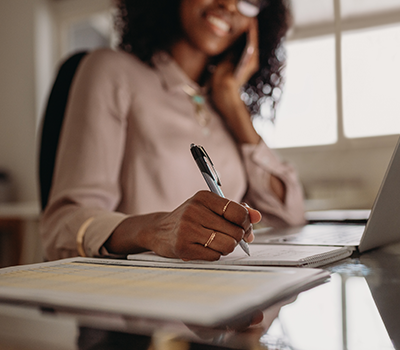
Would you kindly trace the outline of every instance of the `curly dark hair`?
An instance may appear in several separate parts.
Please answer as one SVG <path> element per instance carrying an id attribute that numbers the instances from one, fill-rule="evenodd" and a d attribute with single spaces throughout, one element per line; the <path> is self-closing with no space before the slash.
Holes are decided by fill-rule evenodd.
<path id="1" fill-rule="evenodd" d="M 135 55 L 144 62 L 151 65 L 152 56 L 159 51 L 168 51 L 175 42 L 180 38 L 182 33 L 179 15 L 180 0 L 114 0 L 117 10 L 115 21 L 115 27 L 120 37 L 119 48 Z M 261 114 L 260 108 L 263 103 L 270 107 L 268 118 L 274 120 L 276 105 L 279 100 L 283 83 L 282 71 L 286 58 L 283 46 L 283 40 L 288 29 L 291 18 L 287 0 L 265 0 L 266 4 L 258 15 L 259 33 L 260 68 L 243 88 L 242 98 L 248 107 L 250 112 L 253 116 Z M 244 45 L 244 39 L 232 48 L 236 53 L 239 58 Z"/>

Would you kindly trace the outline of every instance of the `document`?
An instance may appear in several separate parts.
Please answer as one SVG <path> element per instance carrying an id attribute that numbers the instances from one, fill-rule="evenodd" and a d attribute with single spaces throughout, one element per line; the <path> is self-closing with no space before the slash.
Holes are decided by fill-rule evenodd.
<path id="1" fill-rule="evenodd" d="M 83 258 L 72 258 L 52 262 L 12 267 L 0 269 L 0 301 L 17 302 L 71 312 L 94 312 L 142 318 L 183 322 L 188 325 L 195 325 L 211 327 L 225 325 L 249 316 L 257 309 L 262 310 L 275 303 L 294 296 L 301 292 L 324 282 L 329 278 L 329 272 L 318 269 L 304 269 L 243 266 L 239 268 L 232 266 L 164 263 L 107 259 Z"/>
<path id="2" fill-rule="evenodd" d="M 192 261 L 192 263 L 203 264 L 234 265 L 265 266 L 281 266 L 304 267 L 319 267 L 344 258 L 350 256 L 354 251 L 354 247 L 313 246 L 292 245 L 250 244 L 250 256 L 245 255 L 242 250 L 237 247 L 232 253 L 226 256 L 222 256 L 217 262 L 197 261 Z M 144 252 L 144 253 L 128 255 L 128 260 L 147 261 L 170 263 L 188 263 L 178 259 L 173 259 L 161 257 L 152 252 Z"/>

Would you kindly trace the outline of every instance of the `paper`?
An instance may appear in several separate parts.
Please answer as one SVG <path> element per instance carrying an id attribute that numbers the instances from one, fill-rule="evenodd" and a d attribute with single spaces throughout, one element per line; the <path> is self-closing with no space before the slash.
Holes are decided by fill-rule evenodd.
<path id="1" fill-rule="evenodd" d="M 322 283 L 330 274 L 322 270 L 312 269 L 266 268 L 245 267 L 240 269 L 231 267 L 222 268 L 214 266 L 201 268 L 197 265 L 166 264 L 105 259 L 74 258 L 47 263 L 8 268 L 0 270 L 0 299 L 7 300 L 22 301 L 43 306 L 66 309 L 105 312 L 130 316 L 182 321 L 186 323 L 209 326 L 218 324 L 259 307 L 263 308 L 317 284 Z"/>
<path id="2" fill-rule="evenodd" d="M 324 265 L 332 261 L 335 261 L 350 256 L 355 249 L 351 247 L 312 246 L 290 245 L 276 245 L 250 244 L 250 256 L 248 256 L 241 250 L 239 246 L 230 254 L 226 256 L 222 256 L 217 262 L 197 261 L 193 261 L 194 263 L 205 264 L 236 265 L 269 266 L 304 266 L 315 267 Z M 135 254 L 127 256 L 129 260 L 150 261 L 154 261 L 170 263 L 186 263 L 179 259 L 172 259 L 160 257 L 153 252 L 144 252 L 146 253 Z"/>

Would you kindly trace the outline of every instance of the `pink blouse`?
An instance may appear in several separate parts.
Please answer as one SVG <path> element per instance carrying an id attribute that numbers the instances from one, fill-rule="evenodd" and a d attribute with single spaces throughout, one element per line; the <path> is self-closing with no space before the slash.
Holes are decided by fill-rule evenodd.
<path id="1" fill-rule="evenodd" d="M 76 240 L 79 229 L 89 218 L 94 218 L 87 228 L 83 240 L 84 252 L 89 256 L 110 256 L 103 245 L 118 224 L 129 216 L 161 211 L 171 211 L 197 192 L 207 187 L 190 153 L 190 143 L 203 145 L 215 164 L 220 176 L 225 197 L 239 202 L 244 201 L 262 212 L 265 223 L 272 226 L 296 225 L 304 223 L 304 216 L 302 190 L 295 171 L 291 166 L 283 162 L 262 142 L 257 145 L 246 144 L 239 148 L 218 115 L 207 102 L 209 121 L 206 128 L 202 127 L 196 117 L 196 109 L 191 97 L 184 92 L 184 86 L 198 87 L 168 55 L 159 55 L 154 59 L 155 67 L 151 68 L 131 54 L 104 49 L 90 53 L 83 59 L 74 78 L 70 94 L 60 140 L 49 203 L 43 214 L 41 222 L 41 233 L 47 258 L 51 260 L 78 255 Z M 283 204 L 269 188 L 270 173 L 279 177 L 286 185 L 286 197 Z"/>

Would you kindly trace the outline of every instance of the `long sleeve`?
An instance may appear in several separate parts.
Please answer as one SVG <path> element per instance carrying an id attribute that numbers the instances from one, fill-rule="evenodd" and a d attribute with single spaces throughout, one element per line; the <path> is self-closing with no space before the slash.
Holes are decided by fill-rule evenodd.
<path id="1" fill-rule="evenodd" d="M 108 54 L 90 55 L 84 59 L 76 74 L 72 85 L 58 149 L 57 158 L 49 203 L 43 215 L 41 231 L 47 258 L 52 259 L 77 255 L 76 240 L 79 229 L 86 220 L 94 218 L 85 235 L 84 245 L 87 255 L 94 256 L 101 254 L 102 245 L 114 229 L 126 216 L 121 213 L 113 212 L 119 203 L 121 195 L 119 183 L 121 164 L 124 156 L 126 121 L 126 116 L 129 99 L 124 81 L 119 74 L 103 67 L 111 59 L 115 59 L 115 54 L 110 51 Z"/>
<path id="2" fill-rule="evenodd" d="M 295 170 L 290 164 L 282 162 L 272 150 L 262 141 L 256 145 L 246 144 L 242 146 L 242 153 L 246 170 L 248 182 L 248 187 L 245 199 L 249 204 L 260 211 L 263 215 L 263 222 L 269 226 L 277 227 L 301 225 L 305 223 L 304 214 L 304 206 L 303 191 Z M 270 175 L 274 175 L 282 181 L 285 187 L 285 198 L 283 203 L 270 188 Z"/>

